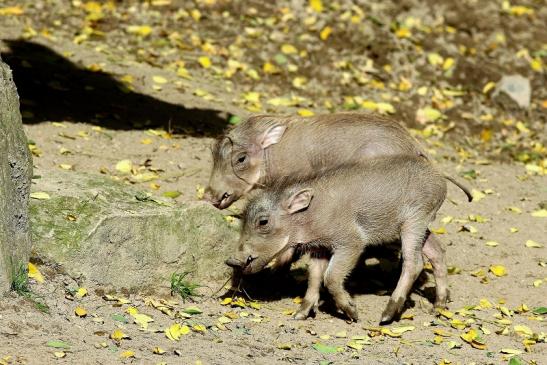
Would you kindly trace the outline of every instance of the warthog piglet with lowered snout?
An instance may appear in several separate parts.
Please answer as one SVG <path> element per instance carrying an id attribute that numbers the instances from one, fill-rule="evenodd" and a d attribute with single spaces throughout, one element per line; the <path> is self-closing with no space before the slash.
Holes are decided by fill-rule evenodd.
<path id="1" fill-rule="evenodd" d="M 244 274 L 256 273 L 285 251 L 297 247 L 311 253 L 307 293 L 294 318 L 303 319 L 318 305 L 320 288 L 323 283 L 340 309 L 353 320 L 358 320 L 358 311 L 349 294 L 344 288 L 344 281 L 356 265 L 359 258 L 366 247 L 401 240 L 403 263 L 402 272 L 397 285 L 381 317 L 381 322 L 389 322 L 402 311 L 406 299 L 423 266 L 422 253 L 431 262 L 436 282 L 436 306 L 445 307 L 447 298 L 447 271 L 443 251 L 437 238 L 427 230 L 446 197 L 446 179 L 423 157 L 407 155 L 375 158 L 358 164 L 341 166 L 306 180 L 286 180 L 261 191 L 250 200 L 245 210 L 238 250 L 226 263 L 231 266 L 242 270 Z"/>

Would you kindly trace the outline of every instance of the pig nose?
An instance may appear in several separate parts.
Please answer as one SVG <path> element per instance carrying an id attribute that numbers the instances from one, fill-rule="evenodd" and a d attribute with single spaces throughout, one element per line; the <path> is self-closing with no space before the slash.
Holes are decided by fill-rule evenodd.
<path id="1" fill-rule="evenodd" d="M 218 208 L 220 204 L 221 201 L 215 197 L 215 195 L 212 190 L 208 187 L 205 191 L 204 196 L 203 196 L 205 200 L 209 202 L 214 206 Z"/>
<path id="2" fill-rule="evenodd" d="M 242 261 L 232 258 L 230 258 L 225 261 L 225 264 L 233 268 L 239 268 L 243 267 L 244 263 Z"/>
<path id="3" fill-rule="evenodd" d="M 231 202 L 230 196 L 233 195 L 227 192 L 224 192 L 219 201 L 218 200 L 218 205 L 214 205 L 218 208 L 223 209 L 229 206 Z"/>

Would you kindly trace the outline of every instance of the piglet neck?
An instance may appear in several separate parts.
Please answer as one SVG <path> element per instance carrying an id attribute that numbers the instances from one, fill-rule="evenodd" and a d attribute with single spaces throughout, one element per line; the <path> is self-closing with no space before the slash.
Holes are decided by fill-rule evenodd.
<path id="1" fill-rule="evenodd" d="M 294 217 L 294 221 L 292 224 L 294 228 L 291 233 L 289 242 L 299 247 L 304 248 L 310 245 L 314 245 L 318 238 L 315 238 L 313 230 L 311 228 L 311 224 L 309 211 L 310 207 L 309 209 L 301 212 L 295 213 Z"/>
<path id="2" fill-rule="evenodd" d="M 257 182 L 260 184 L 266 185 L 270 185 L 272 183 L 271 179 L 272 173 L 272 169 L 273 167 L 271 162 L 272 156 L 271 147 L 267 147 L 267 148 L 263 150 L 263 155 L 261 168 L 259 181 Z"/>

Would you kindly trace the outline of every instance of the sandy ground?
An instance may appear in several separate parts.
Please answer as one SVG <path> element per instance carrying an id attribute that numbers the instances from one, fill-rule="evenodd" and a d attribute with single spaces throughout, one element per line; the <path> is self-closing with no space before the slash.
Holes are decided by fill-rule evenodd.
<path id="1" fill-rule="evenodd" d="M 40 257 L 32 257 L 45 277 L 43 284 L 31 280 L 34 302 L 12 293 L 0 301 L 0 364 L 104 364 L 117 363 L 158 364 L 283 364 L 501 364 L 514 356 L 512 364 L 543 364 L 547 358 L 545 315 L 532 313 L 535 308 L 547 306 L 547 219 L 531 215 L 547 207 L 547 178 L 537 172 L 545 156 L 545 74 L 529 68 L 535 58 L 542 59 L 545 32 L 540 31 L 546 8 L 532 1 L 522 3 L 535 9 L 534 15 L 511 15 L 496 1 L 468 2 L 474 12 L 452 2 L 365 2 L 366 28 L 334 26 L 331 45 L 324 53 L 317 34 L 332 20 L 326 17 L 360 16 L 348 1 L 317 16 L 312 40 L 301 37 L 311 10 L 291 8 L 299 2 L 280 2 L 279 9 L 252 1 L 249 6 L 222 1 L 209 13 L 201 1 L 197 6 L 205 16 L 198 22 L 196 12 L 176 19 L 177 5 L 190 11 L 193 6 L 182 0 L 165 9 L 143 2 L 125 1 L 103 11 L 104 20 L 96 24 L 88 19 L 97 15 L 96 6 L 81 3 L 0 1 L 0 7 L 24 5 L 24 15 L 13 17 L 0 16 L 0 51 L 13 69 L 22 100 L 24 123 L 34 154 L 35 175 L 49 176 L 63 169 L 121 178 L 115 168 L 120 160 L 131 160 L 136 173 L 157 173 L 157 179 L 133 184 L 156 195 L 176 191 L 183 193 L 174 200 L 179 203 L 196 199 L 196 189 L 207 184 L 211 159 L 209 147 L 226 125 L 228 114 L 242 114 L 260 110 L 278 113 L 351 109 L 363 99 L 388 102 L 397 107 L 395 116 L 416 129 L 416 134 L 442 170 L 466 182 L 479 198 L 471 203 L 453 186 L 433 227 L 446 246 L 451 296 L 448 312 L 431 314 L 431 303 L 434 285 L 428 267 L 416 286 L 401 320 L 379 329 L 380 314 L 398 278 L 397 261 L 371 252 L 347 283 L 359 309 L 361 322 L 349 324 L 334 310 L 328 296 L 316 317 L 300 322 L 290 317 L 305 289 L 305 271 L 295 268 L 290 275 L 267 273 L 254 279 L 247 293 L 256 301 L 221 305 L 223 298 L 209 298 L 222 283 L 203 283 L 202 295 L 194 304 L 169 296 L 162 312 L 158 306 L 160 295 L 150 298 L 141 293 L 109 293 L 84 278 L 69 278 L 60 268 L 40 265 Z M 285 54 L 289 62 L 302 66 L 296 74 L 285 64 L 275 64 L 283 70 L 257 78 L 241 68 L 230 81 L 217 65 L 229 58 L 237 59 L 237 47 L 251 51 L 247 66 L 259 70 L 285 42 L 302 49 L 309 44 L 308 57 Z M 533 88 L 531 108 L 521 111 L 507 100 L 490 97 L 482 88 L 489 82 L 514 71 L 529 77 Z M 419 122 L 415 109 L 431 105 L 444 113 L 436 122 Z M 134 20 L 154 25 L 153 35 L 140 37 L 124 29 Z M 197 51 L 186 48 L 195 40 L 213 61 L 213 68 L 200 67 Z M 429 51 L 456 58 L 454 69 L 427 60 Z M 256 24 L 256 14 L 270 11 L 279 19 L 266 33 L 255 30 L 268 24 L 267 18 Z M 294 95 L 305 98 L 297 104 L 275 106 L 263 100 Z M 177 77 L 173 61 L 180 54 L 193 78 Z M 177 322 L 189 330 L 174 341 L 164 331 Z M 85 25 L 102 32 L 77 45 L 75 38 L 85 33 Z M 154 319 L 144 328 L 133 319 L 142 319 L 133 309 Z M 306 76 L 306 87 L 294 87 L 294 76 Z M 179 312 L 196 305 L 201 313 L 182 316 Z M 461 86 L 467 94 L 462 98 L 440 90 L 458 91 Z M 496 276 L 490 269 L 502 265 L 506 275 Z M 408 16 L 423 21 L 423 25 L 409 26 Z M 262 103 L 256 103 L 249 91 L 259 91 Z M 48 305 L 47 314 L 36 308 L 35 301 Z M 88 290 L 83 299 L 74 295 L 79 287 Z M 496 36 L 500 28 L 506 30 L 505 41 Z M 56 14 L 63 14 L 71 21 L 59 22 Z M 429 87 L 423 96 L 417 91 L 423 84 Z M 84 308 L 86 316 L 76 315 L 77 306 Z M 375 70 L 366 67 L 369 59 L 374 59 Z M 203 36 L 198 43 L 192 36 L 192 31 Z M 404 38 L 406 25 L 414 38 Z M 530 48 L 527 53 L 518 53 L 523 44 Z M 244 15 L 224 17 L 224 12 Z M 174 31 L 184 35 L 179 43 Z"/>
<path id="2" fill-rule="evenodd" d="M 454 363 L 504 363 L 503 349 L 524 350 L 522 336 L 515 332 L 515 326 L 526 325 L 537 337 L 547 329 L 542 316 L 531 314 L 529 310 L 545 305 L 545 282 L 534 287 L 534 281 L 547 278 L 546 249 L 525 247 L 526 240 L 533 240 L 545 246 L 546 218 L 532 217 L 531 213 L 547 202 L 546 177 L 528 176 L 522 166 L 493 164 L 487 165 L 468 163 L 457 165 L 442 158 L 439 152 L 440 168 L 453 173 L 474 169 L 480 177 L 469 183 L 476 190 L 489 192 L 481 200 L 468 204 L 460 191 L 452 187 L 433 228 L 445 227 L 446 233 L 439 235 L 447 247 L 448 263 L 453 273 L 449 278 L 452 303 L 448 306 L 453 318 L 438 317 L 430 313 L 433 287 L 431 275 L 424 275 L 404 314 L 409 317 L 384 328 L 413 328 L 398 338 L 377 331 L 379 317 L 397 278 L 397 264 L 370 259 L 347 283 L 355 297 L 362 320 L 350 325 L 327 303 L 316 316 L 305 321 L 293 321 L 289 314 L 298 306 L 293 301 L 305 291 L 305 273 L 297 269 L 290 278 L 272 274 L 259 278 L 248 294 L 260 304 L 260 309 L 223 306 L 218 298 L 198 298 L 198 303 L 183 303 L 175 297 L 171 299 L 179 311 L 194 304 L 204 312 L 187 319 L 173 318 L 146 304 L 146 297 L 137 294 L 123 295 L 132 303 L 118 304 L 104 300 L 101 288 L 66 277 L 53 268 L 40 267 L 46 278 L 44 284 L 33 284 L 32 288 L 49 307 L 49 314 L 40 313 L 30 302 L 13 295 L 0 301 L 3 339 L 0 356 L 11 356 L 13 363 L 113 363 L 121 361 L 139 363 L 192 363 L 217 364 L 233 362 L 266 364 L 286 362 L 311 364 L 326 361 L 334 363 L 396 363 L 433 364 L 445 359 Z M 155 141 L 150 145 L 140 145 L 139 140 L 150 137 L 140 131 L 93 131 L 91 126 L 65 123 L 66 128 L 47 124 L 26 127 L 29 136 L 43 151 L 42 157 L 35 159 L 36 175 L 51 173 L 61 164 L 72 164 L 75 170 L 96 173 L 104 167 L 112 171 L 117 160 L 129 159 L 137 163 L 148 160 L 166 176 L 180 173 L 179 177 L 156 182 L 162 191 L 180 190 L 183 194 L 177 200 L 195 199 L 195 184 L 207 184 L 210 139 L 151 137 Z M 190 325 L 205 325 L 206 331 L 192 330 L 177 342 L 167 338 L 163 331 L 175 322 Z M 522 360 L 540 362 L 547 356 L 546 343 L 538 343 L 521 355 Z M 478 330 L 486 345 L 485 350 L 475 349 L 459 337 L 471 328 Z M 154 319 L 144 331 L 126 312 L 131 305 Z M 339 353 L 323 354 L 312 347 L 317 342 L 337 348 Z M 497 277 L 488 271 L 491 265 L 503 265 L 507 270 L 507 276 Z M 61 340 L 71 345 L 66 351 L 48 347 L 47 341 Z M 366 340 L 360 351 L 347 346 L 355 335 Z M 118 328 L 130 337 L 119 342 L 108 338 Z M 69 293 L 80 287 L 86 288 L 89 294 L 80 300 Z M 89 312 L 85 318 L 76 317 L 74 310 L 79 305 Z M 83 130 L 90 136 L 71 139 L 59 137 L 59 133 L 75 136 Z M 207 296 L 223 283 L 206 283 L 210 288 L 201 291 Z M 487 220 L 482 223 L 469 221 L 470 215 L 480 216 Z M 182 173 L 185 169 L 202 167 L 189 177 Z M 134 357 L 125 360 L 121 357 L 125 350 L 134 352 Z M 75 152 L 67 156 L 57 153 L 61 147 Z M 113 319 L 113 315 L 124 315 L 129 324 Z M 158 346 L 166 352 L 160 356 L 152 351 Z M 64 358 L 56 358 L 54 352 L 64 351 Z M 452 340 L 461 347 L 448 349 Z M 255 289 L 265 285 L 273 289 L 265 291 Z M 488 241 L 499 242 L 495 247 L 486 245 Z M 478 306 L 486 298 L 492 306 L 487 305 Z M 150 189 L 149 183 L 140 183 L 143 189 Z M 476 233 L 459 230 L 476 228 Z M 518 312 L 524 303 L 528 311 Z M 498 335 L 505 327 L 508 333 Z M 114 138 L 103 137 L 106 132 Z"/>

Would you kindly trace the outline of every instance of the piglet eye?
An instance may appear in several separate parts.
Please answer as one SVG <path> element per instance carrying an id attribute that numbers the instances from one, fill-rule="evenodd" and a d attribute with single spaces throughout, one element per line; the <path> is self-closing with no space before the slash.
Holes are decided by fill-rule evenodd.
<path id="1" fill-rule="evenodd" d="M 268 224 L 269 220 L 266 218 L 261 218 L 259 221 L 259 225 L 262 226 L 264 226 Z"/>
<path id="2" fill-rule="evenodd" d="M 237 161 L 238 163 L 242 163 L 245 162 L 247 156 L 245 155 L 243 155 L 239 157 Z"/>

